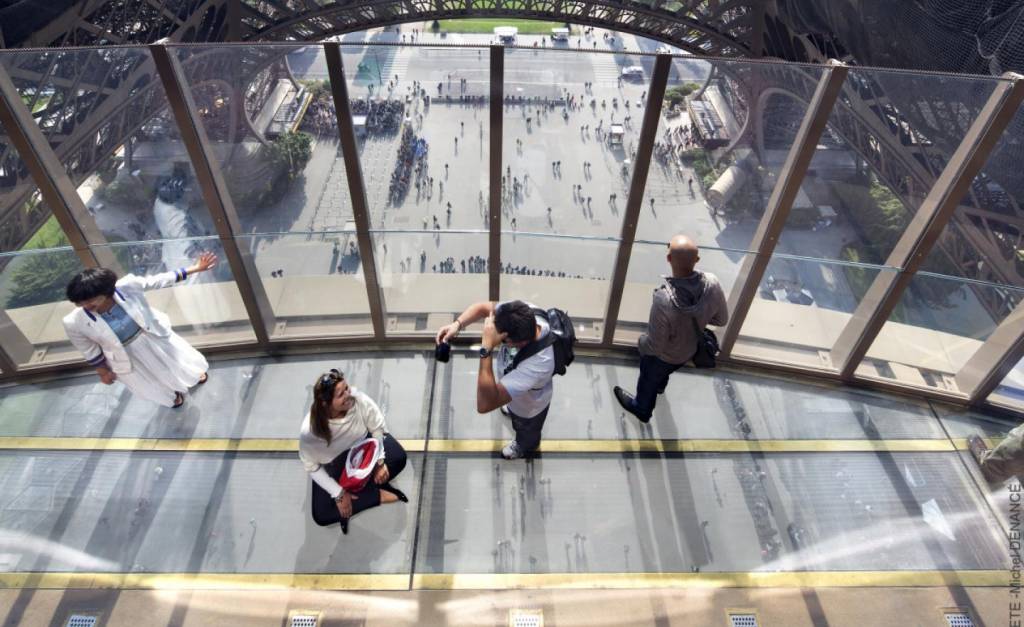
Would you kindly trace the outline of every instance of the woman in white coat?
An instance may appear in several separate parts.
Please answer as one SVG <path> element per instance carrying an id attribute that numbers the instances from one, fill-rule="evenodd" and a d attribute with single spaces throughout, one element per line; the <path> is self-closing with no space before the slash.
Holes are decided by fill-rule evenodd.
<path id="1" fill-rule="evenodd" d="M 206 382 L 208 364 L 204 356 L 172 330 L 166 314 L 150 307 L 144 295 L 145 290 L 165 287 L 184 280 L 190 275 L 208 270 L 215 266 L 218 257 L 210 252 L 203 252 L 191 267 L 143 277 L 130 274 L 119 279 L 111 269 L 90 268 L 76 275 L 67 287 L 66 296 L 78 306 L 62 320 L 70 341 L 96 370 L 101 381 L 108 386 L 118 379 L 136 395 L 164 406 L 178 408 L 184 403 L 184 392 L 194 385 Z"/>

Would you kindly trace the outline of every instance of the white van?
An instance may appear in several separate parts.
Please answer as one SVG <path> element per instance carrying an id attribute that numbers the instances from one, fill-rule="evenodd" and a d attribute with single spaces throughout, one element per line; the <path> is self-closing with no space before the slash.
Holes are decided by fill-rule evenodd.
<path id="1" fill-rule="evenodd" d="M 642 67 L 638 66 L 626 66 L 621 71 L 621 78 L 627 80 L 642 80 L 644 77 L 644 72 Z"/>
<path id="2" fill-rule="evenodd" d="M 551 28 L 551 37 L 552 41 L 557 42 L 568 42 L 569 40 L 570 30 L 567 28 Z"/>

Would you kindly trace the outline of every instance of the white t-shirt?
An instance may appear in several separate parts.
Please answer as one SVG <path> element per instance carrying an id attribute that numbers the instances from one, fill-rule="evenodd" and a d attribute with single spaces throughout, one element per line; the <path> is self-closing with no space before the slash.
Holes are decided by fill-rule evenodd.
<path id="1" fill-rule="evenodd" d="M 506 367 L 512 363 L 516 350 L 503 343 L 497 352 L 495 359 L 496 377 L 508 392 L 511 398 L 508 408 L 511 413 L 522 418 L 531 418 L 539 414 L 550 404 L 553 391 L 553 379 L 555 362 L 554 349 L 550 346 L 524 360 L 507 375 L 503 375 Z M 540 340 L 551 332 L 546 319 L 539 315 L 534 317 L 541 330 Z M 502 307 L 506 302 L 500 302 L 496 309 Z"/>

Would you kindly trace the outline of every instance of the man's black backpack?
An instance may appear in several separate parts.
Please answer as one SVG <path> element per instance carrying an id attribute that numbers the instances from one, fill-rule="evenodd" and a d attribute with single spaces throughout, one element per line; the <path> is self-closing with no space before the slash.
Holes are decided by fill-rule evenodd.
<path id="1" fill-rule="evenodd" d="M 536 308 L 532 310 L 536 316 L 544 317 L 547 321 L 551 332 L 542 339 L 528 344 L 517 352 L 513 360 L 506 369 L 504 374 L 511 372 L 523 361 L 552 345 L 555 359 L 554 373 L 558 375 L 564 375 L 568 366 L 572 363 L 575 357 L 573 348 L 576 338 L 572 322 L 568 315 L 565 311 L 555 308 L 547 310 Z"/>

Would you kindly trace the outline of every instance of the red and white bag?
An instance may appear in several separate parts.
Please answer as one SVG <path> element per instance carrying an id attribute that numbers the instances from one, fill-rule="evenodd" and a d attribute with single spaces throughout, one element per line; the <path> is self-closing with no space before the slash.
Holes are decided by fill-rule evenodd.
<path id="1" fill-rule="evenodd" d="M 373 473 L 382 454 L 383 450 L 380 442 L 373 438 L 365 438 L 352 446 L 348 453 L 345 466 L 338 482 L 346 492 L 358 492 L 363 489 Z"/>

